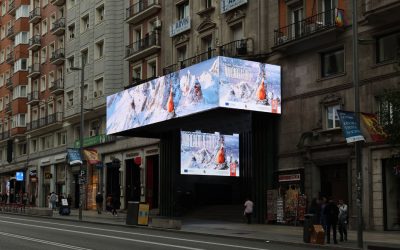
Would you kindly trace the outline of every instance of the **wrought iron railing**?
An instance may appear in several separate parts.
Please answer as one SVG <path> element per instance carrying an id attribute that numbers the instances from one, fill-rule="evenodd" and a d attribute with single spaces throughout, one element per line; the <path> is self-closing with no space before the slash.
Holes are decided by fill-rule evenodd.
<path id="1" fill-rule="evenodd" d="M 139 52 L 152 46 L 158 46 L 160 45 L 160 41 L 158 32 L 152 32 L 152 33 L 148 35 L 144 38 L 137 41 L 131 44 L 126 47 L 126 57 L 129 57 Z"/>
<path id="2" fill-rule="evenodd" d="M 33 37 L 29 39 L 29 46 L 38 45 L 40 46 L 41 44 L 41 36 L 39 35 L 34 35 Z"/>
<path id="3" fill-rule="evenodd" d="M 337 27 L 344 27 L 344 10 L 336 8 L 329 10 L 325 11 L 291 24 L 287 26 L 280 28 L 274 31 L 274 42 L 275 46 L 279 45 L 302 38 L 310 35 L 320 31 L 326 30 Z"/>
<path id="4" fill-rule="evenodd" d="M 64 59 L 65 57 L 64 48 L 59 48 L 61 49 L 58 49 L 53 52 L 52 53 L 50 60 L 51 61 L 53 61 L 59 59 Z"/>
<path id="5" fill-rule="evenodd" d="M 41 8 L 39 7 L 37 7 L 33 9 L 29 14 L 29 20 L 31 20 L 37 17 L 41 17 Z"/>
<path id="6" fill-rule="evenodd" d="M 181 69 L 201 62 L 209 59 L 215 56 L 216 56 L 216 49 L 211 49 L 210 47 L 210 49 L 195 56 L 188 58 L 184 60 L 180 61 L 180 67 Z"/>
<path id="7" fill-rule="evenodd" d="M 158 0 L 140 0 L 140 1 L 132 5 L 126 9 L 126 19 L 127 19 L 136 15 L 141 12 L 142 12 L 147 9 L 154 5 L 158 4 Z"/>
<path id="8" fill-rule="evenodd" d="M 51 32 L 53 32 L 58 29 L 61 28 L 65 28 L 65 18 L 61 17 L 63 18 L 60 18 L 53 22 L 52 25 Z"/>
<path id="9" fill-rule="evenodd" d="M 15 35 L 14 34 L 14 26 L 12 26 L 7 29 L 7 34 L 6 35 L 7 37 Z"/>
<path id="10" fill-rule="evenodd" d="M 39 63 L 36 63 L 32 64 L 32 65 L 28 67 L 28 74 L 37 73 L 35 72 L 40 72 L 40 65 Z"/>
<path id="11" fill-rule="evenodd" d="M 178 63 L 167 66 L 163 68 L 163 74 L 166 75 L 176 71 L 179 70 L 178 64 L 176 64 Z"/>
<path id="12" fill-rule="evenodd" d="M 251 38 L 245 38 L 247 39 L 242 39 L 233 41 L 228 43 L 221 46 L 220 51 L 221 49 L 221 54 L 222 56 L 233 57 L 237 57 L 249 55 L 250 51 L 250 47 L 252 40 Z"/>
<path id="13" fill-rule="evenodd" d="M 9 138 L 10 136 L 10 130 L 6 130 L 0 133 L 0 140 L 4 140 Z"/>
<path id="14" fill-rule="evenodd" d="M 59 89 L 63 89 L 64 87 L 64 85 L 63 78 L 60 78 L 52 82 L 50 88 L 49 86 L 50 91 L 58 90 Z"/>
<path id="15" fill-rule="evenodd" d="M 39 92 L 37 91 L 33 91 L 29 93 L 28 92 L 27 98 L 28 96 L 28 102 L 38 100 L 39 98 Z"/>
<path id="16" fill-rule="evenodd" d="M 50 125 L 57 123 L 62 122 L 63 118 L 63 112 L 57 112 L 52 114 L 51 114 L 46 117 L 38 118 L 40 119 L 32 120 L 29 124 L 28 122 L 27 129 L 30 130 L 37 129 L 45 126 Z"/>

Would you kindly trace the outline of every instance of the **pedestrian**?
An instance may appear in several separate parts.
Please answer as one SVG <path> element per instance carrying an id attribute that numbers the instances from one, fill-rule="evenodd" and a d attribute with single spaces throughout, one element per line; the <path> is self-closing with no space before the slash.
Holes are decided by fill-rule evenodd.
<path id="1" fill-rule="evenodd" d="M 321 224 L 326 233 L 327 230 L 326 225 L 327 225 L 326 221 L 325 208 L 327 204 L 327 198 L 324 196 L 323 195 L 320 201 L 320 220 L 319 224 Z"/>
<path id="2" fill-rule="evenodd" d="M 52 192 L 50 195 L 50 199 L 51 207 L 54 211 L 56 209 L 56 205 L 58 198 L 58 196 L 54 193 L 56 192 Z"/>
<path id="3" fill-rule="evenodd" d="M 324 214 L 326 221 L 326 229 L 327 243 L 330 244 L 330 232 L 332 228 L 332 230 L 334 244 L 337 244 L 337 227 L 339 211 L 337 204 L 335 203 L 333 199 L 330 199 L 328 203 L 325 207 L 324 210 Z"/>
<path id="4" fill-rule="evenodd" d="M 106 199 L 106 210 L 107 212 L 111 212 L 112 210 L 112 196 L 110 195 L 108 195 Z"/>
<path id="5" fill-rule="evenodd" d="M 311 202 L 309 210 L 309 214 L 313 214 L 313 216 L 312 221 L 314 225 L 320 223 L 321 212 L 320 210 L 321 208 L 319 199 L 315 198 L 311 201 Z"/>
<path id="6" fill-rule="evenodd" d="M 25 207 L 28 203 L 28 194 L 25 192 L 24 191 L 22 198 L 22 202 L 24 207 L 25 209 Z"/>
<path id="7" fill-rule="evenodd" d="M 118 214 L 117 215 L 117 210 L 120 206 L 120 200 L 118 196 L 116 195 L 112 197 L 112 215 L 117 216 Z"/>
<path id="8" fill-rule="evenodd" d="M 72 203 L 72 198 L 71 194 L 68 194 L 67 197 L 68 206 L 71 207 Z"/>
<path id="9" fill-rule="evenodd" d="M 247 224 L 251 224 L 251 218 L 252 216 L 254 203 L 249 199 L 251 198 L 247 198 L 244 204 L 245 209 L 244 210 L 244 215 L 246 216 L 247 220 Z"/>
<path id="10" fill-rule="evenodd" d="M 48 208 L 52 208 L 51 198 L 50 200 L 50 198 L 52 193 L 49 193 L 47 196 L 47 198 Z"/>
<path id="11" fill-rule="evenodd" d="M 344 203 L 342 199 L 341 198 L 338 202 L 339 215 L 338 216 L 338 224 L 340 237 L 340 241 L 347 241 L 347 233 L 348 215 L 348 208 L 347 204 Z"/>
<path id="12" fill-rule="evenodd" d="M 103 196 L 99 191 L 96 196 L 96 205 L 98 214 L 101 214 L 102 210 L 103 200 Z"/>

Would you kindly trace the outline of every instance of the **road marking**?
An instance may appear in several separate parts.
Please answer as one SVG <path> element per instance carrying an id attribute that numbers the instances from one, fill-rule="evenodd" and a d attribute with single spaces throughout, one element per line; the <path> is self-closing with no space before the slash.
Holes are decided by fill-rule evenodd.
<path id="1" fill-rule="evenodd" d="M 33 238 L 28 237 L 20 235 L 6 233 L 4 232 L 0 232 L 0 235 L 6 236 L 24 240 L 31 241 L 44 244 L 60 247 L 76 250 L 91 250 L 93 249 L 84 248 L 76 246 L 69 245 L 50 241 Z"/>
<path id="2" fill-rule="evenodd" d="M 33 227 L 37 228 L 48 229 L 58 231 L 74 233 L 100 237 L 107 238 L 122 240 L 136 242 L 146 244 L 176 248 L 182 249 L 195 250 L 204 250 L 204 249 L 188 247 L 169 244 L 164 243 L 160 243 L 149 241 L 133 239 L 107 235 L 101 234 L 92 233 L 81 231 L 77 231 L 66 229 L 62 229 L 53 227 L 49 227 L 36 225 L 26 224 L 17 222 L 13 222 L 0 220 L 0 222 L 6 223 L 9 224 L 13 224 L 17 225 Z"/>
<path id="3" fill-rule="evenodd" d="M 132 235 L 157 238 L 170 240 L 185 241 L 185 242 L 198 243 L 209 245 L 213 245 L 226 247 L 230 247 L 242 249 L 255 250 L 270 250 L 266 248 L 259 248 L 243 246 L 238 245 L 228 244 L 213 242 L 197 240 L 193 240 L 189 239 L 173 237 L 165 236 L 161 236 L 148 234 L 129 232 L 116 230 L 106 229 L 97 228 L 82 226 L 73 225 L 60 223 L 46 222 L 34 220 L 25 219 L 9 217 L 4 216 L 0 216 L 1 217 L 16 220 L 26 221 L 39 223 L 53 225 L 70 227 L 84 229 L 88 229 L 100 231 L 119 233 L 131 235 Z"/>

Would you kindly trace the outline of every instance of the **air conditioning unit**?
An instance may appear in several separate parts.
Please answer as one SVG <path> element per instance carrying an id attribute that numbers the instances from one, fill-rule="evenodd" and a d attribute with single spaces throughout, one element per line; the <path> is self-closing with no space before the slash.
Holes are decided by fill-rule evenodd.
<path id="1" fill-rule="evenodd" d="M 91 137 L 96 136 L 96 130 L 90 130 L 89 133 L 90 138 Z"/>
<path id="2" fill-rule="evenodd" d="M 155 27 L 157 28 L 161 28 L 162 22 L 161 24 L 161 20 L 157 19 L 154 23 Z"/>

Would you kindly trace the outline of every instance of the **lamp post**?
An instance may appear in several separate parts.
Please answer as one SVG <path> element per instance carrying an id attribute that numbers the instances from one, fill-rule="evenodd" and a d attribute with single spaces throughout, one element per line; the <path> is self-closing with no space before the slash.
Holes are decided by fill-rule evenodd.
<path id="1" fill-rule="evenodd" d="M 81 68 L 77 67 L 71 67 L 70 69 L 74 71 L 80 71 L 81 73 L 80 86 L 80 122 L 79 149 L 81 157 L 82 163 L 80 166 L 80 175 L 82 175 L 83 165 L 83 139 L 84 133 L 83 135 L 84 129 L 84 103 L 83 105 L 84 97 L 84 69 L 85 65 L 83 59 Z M 80 187 L 79 194 L 79 219 L 81 222 L 82 218 L 82 187 L 83 183 L 81 178 L 79 181 L 79 189 Z"/>

